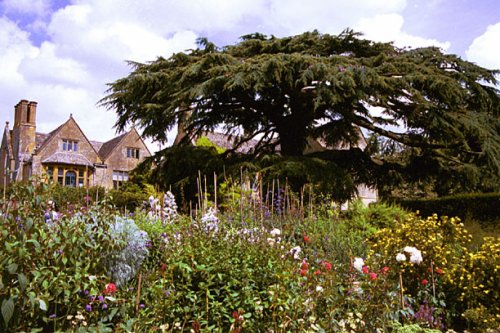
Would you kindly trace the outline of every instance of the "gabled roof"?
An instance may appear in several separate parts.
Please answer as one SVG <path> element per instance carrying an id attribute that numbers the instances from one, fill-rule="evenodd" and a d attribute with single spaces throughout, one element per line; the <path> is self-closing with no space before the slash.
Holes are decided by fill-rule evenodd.
<path id="1" fill-rule="evenodd" d="M 35 149 L 38 149 L 46 140 L 49 136 L 50 134 L 36 132 L 35 139 Z"/>
<path id="2" fill-rule="evenodd" d="M 130 132 L 126 132 L 102 144 L 101 149 L 100 147 L 99 153 L 103 160 L 105 160 L 113 151 L 119 144 Z"/>
<path id="3" fill-rule="evenodd" d="M 53 137 L 58 133 L 69 120 L 68 120 L 49 133 L 47 134 L 40 133 L 36 133 L 35 139 L 36 147 L 37 150 L 42 149 L 50 140 Z"/>
<path id="4" fill-rule="evenodd" d="M 136 127 L 132 127 L 129 131 L 118 136 L 102 144 L 101 148 L 99 149 L 99 153 L 104 162 L 112 153 L 128 135 L 135 132 L 148 152 L 150 156 L 151 154 L 150 150 L 149 149 L 135 128 Z"/>
<path id="5" fill-rule="evenodd" d="M 77 122 L 76 122 L 71 114 L 68 120 L 51 132 L 47 135 L 45 139 L 40 145 L 37 150 L 43 149 L 51 139 L 61 131 L 61 129 L 68 125 L 71 122 L 73 122 L 84 138 L 89 144 L 92 148 L 100 160 L 101 159 L 102 159 L 98 152 L 84 133 L 81 129 Z M 40 139 L 42 139 L 42 136 L 40 136 Z"/>
<path id="6" fill-rule="evenodd" d="M 99 152 L 101 148 L 104 143 L 99 141 L 91 140 L 90 142 L 94 149 Z"/>

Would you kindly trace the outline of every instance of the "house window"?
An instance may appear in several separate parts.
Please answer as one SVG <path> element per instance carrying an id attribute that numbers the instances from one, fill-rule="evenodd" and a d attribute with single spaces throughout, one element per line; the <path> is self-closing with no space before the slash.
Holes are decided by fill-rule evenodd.
<path id="1" fill-rule="evenodd" d="M 122 186 L 123 182 L 128 181 L 128 172 L 126 171 L 113 170 L 113 187 L 114 189 L 118 189 Z"/>
<path id="2" fill-rule="evenodd" d="M 75 187 L 76 185 L 76 173 L 73 171 L 67 171 L 65 177 L 65 186 Z"/>
<path id="3" fill-rule="evenodd" d="M 134 158 L 139 159 L 139 149 L 137 148 L 127 147 L 127 157 L 130 158 Z"/>
<path id="4" fill-rule="evenodd" d="M 47 167 L 47 176 L 49 180 L 52 180 L 53 179 L 54 169 L 52 166 L 48 166 L 50 167 Z"/>
<path id="5" fill-rule="evenodd" d="M 79 187 L 84 187 L 89 185 L 89 179 L 88 179 L 90 171 L 86 171 L 86 169 L 72 167 L 68 168 L 67 166 L 49 166 L 46 168 L 49 181 L 55 181 L 62 186 Z"/>
<path id="6" fill-rule="evenodd" d="M 78 151 L 78 142 L 73 140 L 63 139 L 62 141 L 62 145 L 63 151 Z"/>
<path id="7" fill-rule="evenodd" d="M 61 168 L 59 168 L 58 171 L 58 183 L 61 185 L 65 184 L 64 183 L 64 170 Z"/>

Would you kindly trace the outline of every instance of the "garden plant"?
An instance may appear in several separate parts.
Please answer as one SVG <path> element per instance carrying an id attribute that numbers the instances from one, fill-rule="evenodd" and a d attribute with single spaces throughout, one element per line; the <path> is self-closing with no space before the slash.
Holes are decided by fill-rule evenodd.
<path id="1" fill-rule="evenodd" d="M 133 212 L 116 210 L 105 197 L 45 218 L 54 196 L 52 187 L 42 183 L 15 185 L 2 203 L 0 222 L 0 298 L 1 308 L 0 331 L 5 332 L 434 332 L 445 331 L 494 332 L 499 325 L 499 238 L 485 238 L 480 247 L 471 246 L 471 236 L 458 218 L 433 216 L 426 218 L 394 206 L 378 204 L 367 207 L 355 203 L 345 212 L 327 196 L 293 193 L 287 188 L 276 186 L 264 192 L 240 182 L 229 182 L 217 185 L 219 191 L 210 195 L 201 191 L 197 202 L 188 211 L 180 212 L 173 193 L 156 193 Z"/>

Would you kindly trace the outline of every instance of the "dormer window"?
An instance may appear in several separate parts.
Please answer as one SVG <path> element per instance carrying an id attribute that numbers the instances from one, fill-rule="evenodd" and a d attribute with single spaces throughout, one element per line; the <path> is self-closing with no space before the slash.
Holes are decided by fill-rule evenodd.
<path id="1" fill-rule="evenodd" d="M 78 151 L 78 142 L 73 140 L 63 139 L 62 141 L 62 145 L 63 151 Z"/>
<path id="2" fill-rule="evenodd" d="M 127 157 L 130 158 L 134 158 L 139 159 L 139 149 L 137 148 L 127 147 Z"/>

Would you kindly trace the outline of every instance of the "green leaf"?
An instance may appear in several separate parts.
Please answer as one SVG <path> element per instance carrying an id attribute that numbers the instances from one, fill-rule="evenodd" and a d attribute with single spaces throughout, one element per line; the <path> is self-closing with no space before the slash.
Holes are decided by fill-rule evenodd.
<path id="1" fill-rule="evenodd" d="M 26 223 L 25 221 L 26 230 L 28 231 L 32 228 L 33 224 L 33 219 L 31 218 L 27 218 Z"/>
<path id="2" fill-rule="evenodd" d="M 41 299 L 37 300 L 39 301 L 39 306 L 41 310 L 46 311 L 47 311 L 47 305 L 45 301 Z"/>
<path id="3" fill-rule="evenodd" d="M 9 300 L 4 300 L 2 303 L 1 310 L 2 314 L 5 324 L 5 326 L 8 326 L 8 324 L 14 313 L 14 304 L 12 296 Z"/>
<path id="4" fill-rule="evenodd" d="M 23 291 L 24 291 L 28 283 L 28 280 L 26 276 L 22 273 L 18 273 L 18 281 L 22 292 Z"/>
<path id="5" fill-rule="evenodd" d="M 9 272 L 11 274 L 15 274 L 17 270 L 18 266 L 16 263 L 12 263 L 7 266 L 8 273 Z"/>

